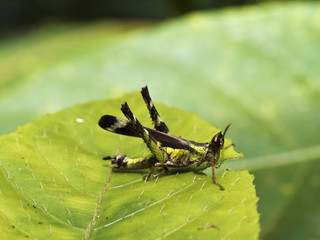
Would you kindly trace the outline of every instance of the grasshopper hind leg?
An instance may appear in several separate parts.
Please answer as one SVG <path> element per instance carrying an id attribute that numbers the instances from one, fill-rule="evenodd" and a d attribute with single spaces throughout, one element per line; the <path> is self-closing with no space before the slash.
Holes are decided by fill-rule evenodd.
<path id="1" fill-rule="evenodd" d="M 146 175 L 142 178 L 146 181 L 148 181 L 151 176 L 154 176 L 152 177 L 157 178 L 163 175 L 169 171 L 167 167 L 162 167 L 160 171 L 161 172 L 159 172 L 156 174 L 152 175 L 153 172 L 156 167 L 156 163 L 157 164 L 156 162 L 150 169 L 147 175 Z"/>
<path id="2" fill-rule="evenodd" d="M 164 162 L 166 158 L 166 154 L 159 143 L 149 135 L 149 133 L 146 129 L 145 130 L 141 124 L 133 114 L 130 109 L 127 103 L 125 103 L 127 102 L 123 103 L 121 109 L 123 113 L 134 126 L 139 133 L 140 136 L 144 141 L 154 157 L 155 161 L 149 172 L 145 178 L 145 180 L 148 180 L 156 167 L 155 164 L 158 162 Z M 168 170 L 167 169 L 164 165 L 164 172 Z"/>
<path id="3" fill-rule="evenodd" d="M 154 105 L 149 94 L 149 92 L 147 86 L 146 86 L 141 89 L 141 93 L 144 100 L 148 109 L 154 126 L 156 130 L 166 133 L 170 132 L 167 126 L 163 121 L 160 116 L 160 115 Z"/>
<path id="4" fill-rule="evenodd" d="M 145 129 L 133 114 L 130 109 L 127 103 L 125 103 L 127 102 L 123 103 L 121 109 L 123 113 L 134 126 L 138 132 L 140 137 L 142 138 L 147 146 L 150 150 L 153 155 L 158 162 L 164 162 L 164 157 L 165 159 L 164 153 L 162 148 L 156 140 L 151 136 L 150 135 L 147 129 Z"/>

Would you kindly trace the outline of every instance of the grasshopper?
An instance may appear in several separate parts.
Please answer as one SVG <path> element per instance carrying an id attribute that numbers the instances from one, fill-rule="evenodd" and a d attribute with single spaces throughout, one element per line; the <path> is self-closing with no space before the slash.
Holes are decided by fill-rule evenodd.
<path id="1" fill-rule="evenodd" d="M 156 167 L 162 170 L 152 177 L 158 177 L 169 171 L 168 167 L 182 168 L 193 164 L 198 167 L 203 163 L 212 168 L 212 177 L 213 183 L 220 187 L 221 191 L 225 189 L 216 181 L 215 174 L 215 168 L 220 167 L 224 160 L 219 159 L 221 150 L 235 145 L 233 144 L 224 146 L 225 135 L 231 123 L 227 125 L 223 133 L 221 131 L 214 135 L 210 142 L 206 143 L 200 143 L 193 141 L 186 140 L 182 138 L 171 135 L 167 126 L 162 120 L 151 99 L 149 93 L 147 86 L 141 88 L 141 93 L 149 111 L 155 130 L 143 126 L 133 114 L 126 101 L 121 106 L 121 110 L 128 120 L 126 120 L 109 115 L 102 116 L 98 123 L 101 128 L 111 132 L 123 135 L 142 138 L 145 143 L 152 153 L 144 157 L 136 158 L 130 158 L 123 154 L 118 154 L 111 157 L 110 156 L 102 158 L 105 160 L 111 160 L 111 165 L 113 168 L 126 169 L 141 169 L 150 168 L 149 172 L 144 178 L 147 182 Z"/>

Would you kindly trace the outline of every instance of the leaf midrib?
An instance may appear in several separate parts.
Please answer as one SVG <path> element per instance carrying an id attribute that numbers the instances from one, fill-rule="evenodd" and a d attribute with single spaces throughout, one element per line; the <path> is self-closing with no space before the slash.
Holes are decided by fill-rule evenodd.
<path id="1" fill-rule="evenodd" d="M 315 159 L 320 158 L 320 145 L 315 145 L 317 146 L 308 147 L 295 150 L 268 155 L 260 157 L 246 158 L 243 159 L 237 163 L 229 162 L 228 166 L 232 167 L 232 169 L 241 169 L 245 168 L 249 170 L 258 170 L 278 167 L 287 165 L 297 163 L 315 160 Z"/>

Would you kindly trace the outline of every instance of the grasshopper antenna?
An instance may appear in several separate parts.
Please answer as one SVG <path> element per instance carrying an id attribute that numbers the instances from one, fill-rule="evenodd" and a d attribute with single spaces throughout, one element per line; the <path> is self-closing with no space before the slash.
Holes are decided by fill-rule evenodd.
<path id="1" fill-rule="evenodd" d="M 223 136 L 223 141 L 225 137 L 225 135 L 226 133 L 232 123 L 232 122 L 228 124 L 225 129 L 222 136 Z M 226 149 L 230 147 L 231 146 L 233 146 L 234 148 L 235 144 L 233 143 L 230 144 L 226 146 L 222 146 L 222 149 Z"/>
<path id="2" fill-rule="evenodd" d="M 223 138 L 224 138 L 227 131 L 232 123 L 232 122 L 228 124 L 225 129 L 223 134 Z"/>

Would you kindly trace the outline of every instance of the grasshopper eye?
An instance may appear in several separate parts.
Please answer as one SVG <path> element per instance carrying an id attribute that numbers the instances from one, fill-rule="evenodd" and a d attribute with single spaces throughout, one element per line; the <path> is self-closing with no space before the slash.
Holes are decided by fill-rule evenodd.
<path id="1" fill-rule="evenodd" d="M 222 136 L 222 138 L 220 140 L 220 146 L 221 148 L 224 144 L 224 136 Z"/>

